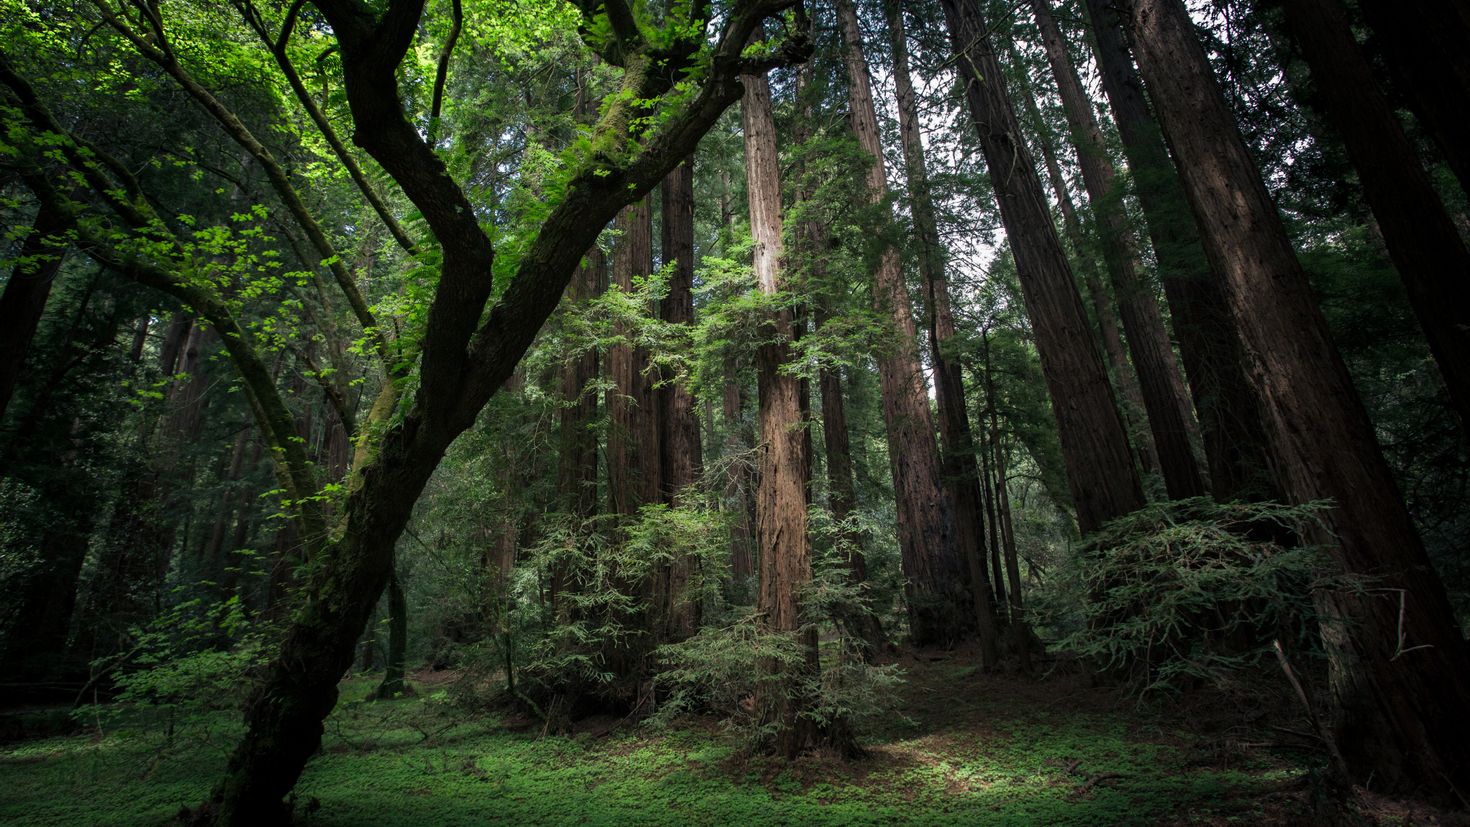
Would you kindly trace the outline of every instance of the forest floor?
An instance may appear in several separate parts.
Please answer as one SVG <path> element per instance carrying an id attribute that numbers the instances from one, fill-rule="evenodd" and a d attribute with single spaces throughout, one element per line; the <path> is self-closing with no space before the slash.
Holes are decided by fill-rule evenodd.
<path id="1" fill-rule="evenodd" d="M 315 825 L 625 824 L 692 825 L 1038 824 L 1301 824 L 1309 822 L 1317 756 L 1284 746 L 1247 702 L 1215 695 L 1166 713 L 1153 712 L 1071 675 L 1034 679 L 980 674 L 959 654 L 904 659 L 905 678 L 896 713 L 864 735 L 869 757 L 847 762 L 817 754 L 789 764 L 751 755 L 715 722 L 693 718 L 666 730 L 594 721 L 570 736 L 541 737 L 538 729 L 514 726 L 496 716 L 472 716 L 445 700 L 444 674 L 422 674 L 415 697 L 365 704 L 371 679 L 350 679 L 327 726 L 323 754 L 312 761 L 296 791 L 301 823 Z M 238 714 L 223 710 L 176 720 L 171 736 L 164 717 L 127 716 L 86 732 L 0 745 L 0 825 L 144 825 L 165 823 L 182 808 L 203 801 L 238 731 Z M 1455 816 L 1359 795 L 1351 808 L 1361 824 L 1457 824 Z"/>

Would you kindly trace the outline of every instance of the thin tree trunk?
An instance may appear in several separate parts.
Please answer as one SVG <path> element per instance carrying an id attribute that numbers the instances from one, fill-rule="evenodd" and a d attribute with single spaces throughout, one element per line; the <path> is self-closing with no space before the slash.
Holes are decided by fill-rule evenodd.
<path id="1" fill-rule="evenodd" d="M 1108 268 L 1146 408 L 1167 492 L 1171 498 L 1180 499 L 1203 495 L 1206 491 L 1190 440 L 1194 425 L 1180 372 L 1152 287 L 1146 283 L 1141 257 L 1124 209 L 1123 193 L 1107 151 L 1105 140 L 1061 33 L 1052 15 L 1049 0 L 1031 0 L 1032 9 L 1057 86 L 1076 149 L 1082 176 L 1102 242 L 1104 260 Z"/>
<path id="2" fill-rule="evenodd" d="M 1442 585 L 1432 567 L 1377 444 L 1373 428 L 1336 349 L 1281 220 L 1239 134 L 1181 0 L 1135 0 L 1128 18 L 1139 67 L 1151 91 L 1214 270 L 1222 281 L 1267 419 L 1276 479 L 1292 502 L 1332 499 L 1321 530 L 1310 531 L 1308 538 L 1329 548 L 1344 572 L 1363 579 L 1367 591 L 1343 590 L 1322 595 L 1323 637 L 1328 652 L 1339 748 L 1359 784 L 1372 777 L 1375 789 L 1404 792 L 1424 789 L 1448 801 L 1470 786 L 1470 720 L 1463 703 L 1470 694 L 1470 659 Z"/>
<path id="3" fill-rule="evenodd" d="M 747 601 L 746 584 L 755 575 L 753 524 L 753 501 L 750 491 L 752 476 L 744 459 L 750 441 L 743 418 L 744 400 L 737 368 L 731 363 L 726 365 L 726 377 L 722 398 L 722 416 L 727 434 L 723 454 L 732 459 L 727 476 L 724 492 L 724 501 L 734 514 L 731 520 L 730 560 L 733 587 L 731 597 L 737 602 Z"/>
<path id="4" fill-rule="evenodd" d="M 1470 428 L 1470 253 L 1391 107 L 1375 84 L 1374 73 L 1356 43 L 1346 11 L 1334 0 L 1282 0 L 1287 28 L 1309 64 L 1316 95 L 1314 101 L 1344 141 L 1392 259 L 1407 288 L 1410 302 L 1423 328 L 1463 428 Z M 1421 28 L 1434 28 L 1435 22 L 1421 21 Z"/>
<path id="5" fill-rule="evenodd" d="M 919 125 L 917 102 L 909 72 L 907 40 L 899 0 L 886 0 L 884 4 L 893 57 L 893 69 L 910 210 L 914 222 L 916 249 L 927 301 L 926 315 L 942 446 L 942 481 L 953 508 L 956 551 L 969 563 L 972 597 L 982 668 L 994 666 L 999 660 L 999 638 L 994 607 L 990 603 L 990 580 L 978 562 L 984 553 L 984 526 L 981 514 L 983 506 L 971 426 L 969 421 L 960 364 L 948 353 L 955 335 L 955 323 L 949 295 L 949 286 Z"/>
<path id="6" fill-rule="evenodd" d="M 1222 502 L 1238 498 L 1273 498 L 1274 485 L 1268 480 L 1265 428 L 1253 391 L 1247 381 L 1243 356 L 1234 333 L 1223 289 L 1211 272 L 1180 179 L 1152 114 L 1124 38 L 1123 21 L 1108 0 L 1087 0 L 1102 83 L 1114 116 L 1146 219 L 1200 424 L 1213 495 Z"/>
<path id="7" fill-rule="evenodd" d="M 588 386 L 598 377 L 600 359 L 596 349 L 589 348 L 583 353 L 562 363 L 560 378 L 561 401 L 558 464 L 558 489 L 563 509 L 581 522 L 596 516 L 598 506 L 598 439 L 592 428 L 597 416 L 598 400 Z M 568 288 L 567 301 L 573 305 L 585 302 L 605 289 L 607 278 L 606 258 L 598 247 L 593 246 L 585 255 Z M 559 597 L 574 573 L 559 567 L 550 574 L 551 610 L 554 618 L 561 608 Z"/>
<path id="8" fill-rule="evenodd" d="M 973 600 L 965 586 L 970 576 L 955 540 L 950 506 L 941 488 L 941 468 L 933 421 L 918 352 L 917 331 L 897 249 L 889 243 L 882 248 L 874 277 L 873 303 L 880 314 L 891 321 L 894 338 L 877 356 L 883 414 L 889 445 L 890 463 L 896 502 L 899 541 L 912 642 L 919 646 L 948 643 L 963 633 L 975 613 L 967 608 Z M 844 39 L 852 123 L 858 141 L 872 159 L 867 192 L 873 204 L 882 204 L 886 191 L 886 177 L 869 76 L 855 12 L 849 0 L 838 0 L 837 11 Z"/>
<path id="9" fill-rule="evenodd" d="M 1102 360 L 1089 334 L 1086 314 L 1065 255 L 1055 231 L 1032 160 L 1022 141 L 1009 96 L 1001 82 L 1004 75 L 976 0 L 942 0 L 968 103 L 992 177 L 1008 239 L 1019 269 L 1022 291 L 1052 401 L 1079 527 L 1087 535 L 1107 521 L 1144 505 L 1142 486 L 1132 460 L 1126 431 Z"/>
<path id="10" fill-rule="evenodd" d="M 808 524 L 805 439 L 797 378 L 780 370 L 791 358 L 789 343 L 794 335 L 790 310 L 771 311 L 764 323 L 772 337 L 758 349 L 757 365 L 760 400 L 760 469 L 756 500 L 758 546 L 760 553 L 758 608 L 767 631 L 795 636 L 805 658 L 797 667 L 771 662 L 765 668 L 787 678 L 773 683 L 757 700 L 763 720 L 776 724 L 775 750 L 789 759 L 816 744 L 819 736 L 814 720 L 803 714 L 812 701 L 801 688 L 819 669 L 815 628 L 804 630 L 800 595 L 811 580 L 811 549 Z M 755 272 L 759 291 L 766 296 L 776 295 L 785 286 L 781 268 L 782 228 L 776 135 L 768 83 L 764 74 L 743 75 L 744 91 L 741 108 Z M 783 674 L 793 668 L 797 674 Z"/>

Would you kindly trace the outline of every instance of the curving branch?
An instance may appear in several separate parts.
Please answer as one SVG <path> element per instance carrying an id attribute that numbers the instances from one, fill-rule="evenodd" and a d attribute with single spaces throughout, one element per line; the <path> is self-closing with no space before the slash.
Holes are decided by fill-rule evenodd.
<path id="1" fill-rule="evenodd" d="M 346 298 L 351 309 L 386 365 L 391 364 L 391 347 L 385 332 L 378 324 L 356 283 L 355 277 L 347 268 L 323 230 L 291 182 L 288 173 L 272 153 L 233 112 L 203 86 L 182 65 L 170 46 L 159 15 L 141 0 L 130 0 L 153 30 L 147 35 L 142 34 L 107 6 L 106 0 L 92 0 L 103 20 L 130 43 L 140 55 L 164 69 L 225 131 L 228 135 L 260 164 L 278 197 L 304 231 Z"/>
<path id="2" fill-rule="evenodd" d="M 382 221 L 398 245 L 410 255 L 416 255 L 418 251 L 416 245 L 394 216 L 376 187 L 367 177 L 361 166 L 348 150 L 322 110 L 311 96 L 289 56 L 288 45 L 301 9 L 307 0 L 295 0 L 288 9 L 278 36 L 273 38 L 261 15 L 250 0 L 231 0 L 247 24 L 268 48 L 302 108 L 313 122 L 370 206 Z"/>

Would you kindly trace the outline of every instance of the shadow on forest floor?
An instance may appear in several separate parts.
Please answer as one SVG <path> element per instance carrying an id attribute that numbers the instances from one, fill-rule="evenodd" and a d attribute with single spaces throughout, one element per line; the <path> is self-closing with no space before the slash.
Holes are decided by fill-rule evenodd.
<path id="1" fill-rule="evenodd" d="M 417 697 L 378 703 L 344 702 L 328 721 L 322 754 L 311 763 L 297 790 L 304 825 L 626 824 L 672 825 L 1059 824 L 1307 824 L 1314 755 L 1282 747 L 1267 726 L 1252 732 L 1248 714 L 1215 697 L 1168 715 L 1147 713 L 1112 692 L 1063 674 L 1035 680 L 978 673 L 963 653 L 905 658 L 899 710 L 867 735 L 868 758 L 847 762 L 817 754 L 790 764 L 747 754 L 712 721 L 692 718 L 669 730 L 623 727 L 600 737 L 589 732 L 554 738 L 509 729 L 495 716 L 475 717 L 448 703 L 436 686 L 422 684 Z M 0 746 L 0 824 L 160 824 L 204 797 L 238 731 L 235 715 L 219 711 L 179 723 L 170 744 L 160 722 L 137 719 L 114 730 Z M 1359 801 L 1367 823 L 1457 824 L 1453 816 L 1365 798 Z M 358 678 L 343 688 L 346 700 L 364 697 L 372 681 Z"/>

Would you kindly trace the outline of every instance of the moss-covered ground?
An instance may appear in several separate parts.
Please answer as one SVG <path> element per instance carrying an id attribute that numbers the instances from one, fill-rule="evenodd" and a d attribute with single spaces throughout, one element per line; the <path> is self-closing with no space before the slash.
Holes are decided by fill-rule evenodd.
<path id="1" fill-rule="evenodd" d="M 607 722 L 571 736 L 542 737 L 537 729 L 511 726 L 493 714 L 472 714 L 444 701 L 434 686 L 422 686 L 416 697 L 377 703 L 343 701 L 328 722 L 323 751 L 309 766 L 298 788 L 297 809 L 303 823 L 324 825 L 621 824 L 692 825 L 1036 824 L 1040 825 L 1294 823 L 1308 796 L 1311 755 L 1194 731 L 1187 717 L 1153 715 L 1075 679 L 1026 680 L 981 675 L 959 659 L 910 662 L 901 710 L 867 734 L 868 758 L 846 762 L 819 754 L 788 764 L 745 753 L 737 739 L 708 720 L 660 730 Z M 195 715 L 176 726 L 170 743 L 165 723 L 154 718 L 120 719 L 101 731 L 0 745 L 0 825 L 157 825 L 204 798 L 238 732 L 235 713 Z M 343 699 L 365 697 L 368 681 L 348 681 Z"/>

